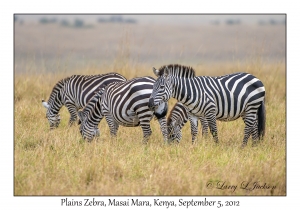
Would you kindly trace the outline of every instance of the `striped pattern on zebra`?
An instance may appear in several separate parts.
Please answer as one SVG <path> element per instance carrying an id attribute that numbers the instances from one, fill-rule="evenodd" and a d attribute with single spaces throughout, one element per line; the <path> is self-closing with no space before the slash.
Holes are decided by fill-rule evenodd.
<path id="1" fill-rule="evenodd" d="M 99 90 L 88 103 L 84 109 L 78 113 L 79 117 L 81 121 L 80 132 L 83 137 L 89 141 L 91 141 L 96 135 L 98 125 L 103 117 L 105 117 L 110 129 L 111 136 L 116 137 L 119 126 L 120 125 L 127 127 L 132 127 L 141 126 L 143 133 L 145 143 L 147 142 L 152 132 L 150 126 L 150 121 L 153 117 L 155 115 L 159 122 L 165 140 L 167 140 L 166 115 L 167 111 L 167 103 L 163 103 L 153 111 L 150 110 L 148 106 L 149 98 L 151 94 L 155 80 L 151 77 L 139 77 L 123 82 L 115 82 L 107 85 L 104 90 Z"/>
<path id="2" fill-rule="evenodd" d="M 175 65 L 162 66 L 159 70 L 153 68 L 153 72 L 158 78 L 154 85 L 152 94 L 149 100 L 149 107 L 152 109 L 164 102 L 168 101 L 172 97 L 176 99 L 189 109 L 191 113 L 197 116 L 204 116 L 206 119 L 211 132 L 214 138 L 215 142 L 218 142 L 218 137 L 216 119 L 223 121 L 230 121 L 235 120 L 241 116 L 244 121 L 245 125 L 243 142 L 242 147 L 246 145 L 249 138 L 252 134 L 253 144 L 259 139 L 264 136 L 265 128 L 265 88 L 263 84 L 259 79 L 252 75 L 247 73 L 236 73 L 217 77 L 201 76 L 196 77 L 193 68 L 176 64 Z"/>
<path id="3" fill-rule="evenodd" d="M 201 116 L 199 117 L 196 116 L 190 113 L 187 109 L 182 103 L 178 102 L 174 105 L 174 106 L 170 112 L 170 114 L 167 119 L 168 137 L 170 142 L 171 141 L 177 140 L 178 143 L 181 139 L 182 137 L 182 133 L 181 131 L 183 127 L 187 122 L 188 120 L 190 121 L 192 140 L 192 142 L 194 142 L 197 136 L 198 132 L 198 120 L 200 120 L 202 128 L 202 136 L 206 136 L 208 133 L 208 124 L 205 118 Z"/>
<path id="4" fill-rule="evenodd" d="M 60 122 L 60 117 L 59 112 L 62 106 L 65 105 L 70 113 L 69 125 L 72 125 L 77 119 L 77 111 L 83 108 L 92 97 L 94 95 L 94 91 L 98 88 L 106 85 L 112 82 L 121 81 L 126 81 L 125 77 L 117 73 L 111 73 L 95 75 L 73 75 L 69 77 L 63 79 L 58 82 L 53 88 L 49 98 L 48 102 L 42 100 L 42 105 L 47 109 L 46 113 L 46 117 L 50 125 L 50 129 L 57 128 Z"/>

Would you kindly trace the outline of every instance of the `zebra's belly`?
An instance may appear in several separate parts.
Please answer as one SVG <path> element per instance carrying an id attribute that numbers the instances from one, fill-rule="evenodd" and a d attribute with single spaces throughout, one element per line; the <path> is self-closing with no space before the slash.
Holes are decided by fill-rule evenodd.
<path id="1" fill-rule="evenodd" d="M 217 115 L 217 113 L 215 113 L 216 115 L 216 119 L 220 121 L 233 121 L 241 117 L 244 113 L 239 114 L 241 115 L 235 116 L 228 114 L 224 114 L 220 116 Z M 195 110 L 192 110 L 191 112 L 194 116 L 201 117 L 206 117 L 202 114 L 204 113 L 199 112 L 195 112 Z"/>
<path id="2" fill-rule="evenodd" d="M 122 126 L 127 127 L 136 127 L 140 125 L 139 121 L 138 123 L 134 123 L 134 121 L 132 124 L 128 123 L 122 123 L 124 122 L 120 123 L 122 122 L 118 123 Z"/>
<path id="3" fill-rule="evenodd" d="M 218 121 L 228 122 L 229 121 L 233 121 L 239 118 L 217 118 Z"/>
<path id="4" fill-rule="evenodd" d="M 127 123 L 121 122 L 119 124 L 125 127 L 136 127 L 140 125 L 140 124 L 139 120 L 138 122 L 132 121 L 132 123 L 128 122 Z"/>
<path id="5" fill-rule="evenodd" d="M 217 117 L 216 119 L 220 121 L 225 121 L 225 122 L 229 121 L 233 121 L 241 117 L 239 116 L 241 115 L 235 116 L 237 117 L 233 116 L 229 116 L 229 115 L 225 117 Z"/>
<path id="6" fill-rule="evenodd" d="M 134 114 L 130 115 L 128 115 L 122 116 L 122 119 L 116 119 L 116 121 L 117 121 L 119 125 L 121 125 L 125 127 L 135 127 L 140 125 L 140 122 L 138 116 Z"/>

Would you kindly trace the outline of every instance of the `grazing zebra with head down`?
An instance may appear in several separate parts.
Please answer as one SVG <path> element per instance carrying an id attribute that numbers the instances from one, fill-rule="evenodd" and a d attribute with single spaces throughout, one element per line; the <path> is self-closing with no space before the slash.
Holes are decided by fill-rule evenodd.
<path id="1" fill-rule="evenodd" d="M 152 132 L 150 126 L 150 121 L 153 117 L 154 114 L 159 121 L 165 141 L 167 139 L 166 118 L 165 116 L 167 112 L 167 103 L 161 103 L 155 111 L 151 111 L 148 106 L 149 98 L 151 94 L 155 80 L 151 77 L 142 77 L 122 82 L 117 82 L 109 84 L 104 89 L 97 92 L 92 99 L 91 99 L 83 110 L 78 112 L 79 117 L 81 121 L 80 132 L 83 137 L 84 138 L 90 141 L 95 137 L 100 121 L 104 115 L 109 126 L 111 136 L 116 136 L 120 124 L 121 125 L 127 127 L 131 127 L 142 126 L 145 144 Z"/>
<path id="2" fill-rule="evenodd" d="M 251 74 L 243 73 L 237 73 L 216 77 L 200 76 L 196 77 L 193 68 L 179 65 L 169 65 L 162 67 L 158 70 L 153 67 L 153 71 L 158 78 L 154 85 L 152 94 L 149 101 L 149 107 L 152 109 L 164 102 L 168 101 L 172 97 L 178 100 L 188 108 L 193 115 L 205 117 L 211 132 L 214 138 L 215 142 L 218 142 L 217 126 L 216 119 L 223 121 L 230 121 L 235 120 L 240 117 L 244 120 L 245 126 L 244 132 L 243 147 L 247 144 L 248 139 L 252 134 L 253 144 L 259 138 L 264 136 L 265 128 L 265 88 L 262 82 Z"/>
<path id="3" fill-rule="evenodd" d="M 126 81 L 126 78 L 121 75 L 117 73 L 107 73 L 109 74 L 91 75 L 73 75 L 70 77 L 65 78 L 61 80 L 54 86 L 49 98 L 48 102 L 42 100 L 43 106 L 47 109 L 46 116 L 48 120 L 50 125 L 50 130 L 59 126 L 60 120 L 59 111 L 64 104 L 66 106 L 70 114 L 69 125 L 72 125 L 77 119 L 77 111 L 83 108 L 94 94 L 94 91 L 98 88 L 108 84 L 112 82 L 119 81 Z"/>
<path id="4" fill-rule="evenodd" d="M 202 136 L 206 136 L 208 133 L 208 124 L 205 118 L 201 116 L 199 117 L 196 116 L 189 112 L 187 108 L 181 103 L 177 102 L 172 109 L 168 118 L 167 119 L 168 137 L 170 141 L 174 141 L 175 140 L 180 141 L 182 137 L 182 133 L 181 131 L 182 127 L 186 124 L 189 119 L 190 122 L 192 138 L 192 142 L 194 142 L 197 136 L 198 132 L 198 120 L 200 120 L 202 127 Z"/>

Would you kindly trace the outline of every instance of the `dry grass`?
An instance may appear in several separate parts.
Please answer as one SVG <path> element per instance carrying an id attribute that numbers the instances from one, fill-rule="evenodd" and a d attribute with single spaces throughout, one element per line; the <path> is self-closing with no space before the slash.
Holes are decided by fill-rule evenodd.
<path id="1" fill-rule="evenodd" d="M 286 195 L 286 79 L 285 65 L 281 63 L 265 64 L 255 59 L 245 64 L 234 63 L 210 65 L 194 65 L 197 75 L 220 75 L 240 71 L 250 72 L 262 80 L 265 85 L 267 94 L 266 105 L 267 116 L 266 133 L 264 141 L 256 147 L 251 147 L 251 140 L 246 148 L 240 149 L 243 136 L 243 123 L 241 119 L 226 123 L 218 122 L 219 136 L 220 143 L 217 147 L 210 136 L 204 140 L 199 134 L 197 143 L 192 146 L 189 123 L 183 128 L 183 140 L 177 145 L 164 145 L 157 121 L 151 121 L 153 134 L 147 145 L 142 145 L 142 133 L 141 128 L 128 128 L 120 127 L 117 140 L 110 139 L 108 127 L 104 119 L 100 124 L 101 137 L 89 144 L 80 137 L 78 126 L 68 127 L 67 123 L 69 115 L 65 107 L 61 111 L 62 121 L 58 129 L 50 131 L 45 115 L 45 110 L 41 103 L 42 98 L 47 99 L 54 84 L 60 79 L 70 74 L 64 73 L 44 73 L 43 75 L 36 73 L 15 74 L 14 97 L 14 195 Z M 124 74 L 128 79 L 138 76 L 152 75 L 151 66 L 143 65 L 127 66 L 120 68 L 115 63 L 110 66 L 104 66 L 100 69 L 94 68 L 86 68 L 77 73 L 85 74 L 102 73 L 114 71 Z M 276 186 L 275 190 L 263 189 L 245 190 L 240 188 L 243 182 L 250 182 L 248 188 L 253 187 L 254 182 L 264 185 Z M 218 189 L 218 182 L 227 185 L 237 185 L 237 189 Z M 209 182 L 215 183 L 212 189 L 206 186 Z M 171 99 L 170 107 L 176 102 Z"/>

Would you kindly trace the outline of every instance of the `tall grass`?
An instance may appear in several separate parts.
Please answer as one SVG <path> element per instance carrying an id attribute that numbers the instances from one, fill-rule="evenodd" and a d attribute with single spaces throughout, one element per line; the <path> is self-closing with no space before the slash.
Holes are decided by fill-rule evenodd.
<path id="1" fill-rule="evenodd" d="M 231 122 L 217 122 L 220 144 L 215 145 L 211 136 L 204 139 L 199 135 L 195 145 L 191 144 L 190 124 L 183 127 L 183 138 L 179 144 L 168 145 L 164 144 L 158 121 L 152 120 L 151 126 L 153 133 L 147 145 L 142 145 L 142 131 L 140 127 L 132 128 L 120 127 L 117 139 L 111 139 L 109 135 L 109 129 L 104 119 L 100 124 L 100 138 L 90 143 L 86 142 L 82 139 L 77 125 L 69 127 L 68 122 L 69 114 L 66 108 L 61 108 L 61 125 L 56 129 L 50 131 L 41 99 L 47 100 L 54 84 L 59 80 L 70 75 L 66 72 L 38 74 L 30 71 L 22 74 L 15 74 L 14 99 L 14 195 L 21 195 L 286 195 L 286 79 L 285 65 L 281 63 L 265 64 L 256 60 L 252 60 L 243 64 L 237 62 L 233 63 L 203 64 L 193 65 L 197 75 L 220 75 L 240 71 L 252 73 L 262 81 L 266 88 L 266 107 L 267 117 L 265 139 L 257 146 L 252 148 L 250 139 L 245 149 L 240 148 L 243 136 L 244 123 L 241 119 Z M 151 66 L 139 64 L 126 65 L 118 69 L 118 59 L 110 66 L 104 64 L 101 68 L 89 67 L 77 72 L 81 74 L 96 74 L 117 71 L 129 79 L 138 76 L 153 75 Z M 120 60 L 126 58 L 130 52 L 125 48 L 120 56 Z M 249 183 L 248 190 L 241 188 L 242 183 Z M 251 190 L 255 182 L 262 188 Z M 175 100 L 171 99 L 169 103 L 169 108 L 175 104 Z M 237 185 L 237 189 L 226 189 L 230 185 Z"/>

